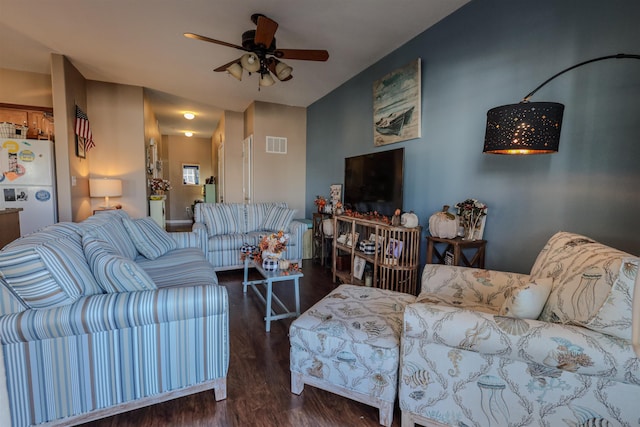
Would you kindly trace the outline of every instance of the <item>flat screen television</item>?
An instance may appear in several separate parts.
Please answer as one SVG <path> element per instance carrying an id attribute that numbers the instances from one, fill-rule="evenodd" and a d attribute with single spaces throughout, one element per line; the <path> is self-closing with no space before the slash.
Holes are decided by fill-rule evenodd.
<path id="1" fill-rule="evenodd" d="M 404 148 L 397 149 L 345 158 L 344 199 L 344 207 L 361 213 L 377 211 L 381 215 L 391 216 L 397 208 L 403 209 L 403 176 Z"/>

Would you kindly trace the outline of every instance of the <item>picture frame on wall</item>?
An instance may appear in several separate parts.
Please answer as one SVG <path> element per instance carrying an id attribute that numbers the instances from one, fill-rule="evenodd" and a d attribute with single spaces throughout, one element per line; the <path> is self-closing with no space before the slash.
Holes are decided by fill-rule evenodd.
<path id="1" fill-rule="evenodd" d="M 86 157 L 86 141 L 84 137 L 81 137 L 77 135 L 76 134 L 75 141 L 76 156 L 80 158 L 85 159 Z"/>
<path id="2" fill-rule="evenodd" d="M 373 123 L 374 145 L 381 146 L 421 137 L 421 59 L 418 58 L 408 64 L 387 74 L 373 83 Z"/>

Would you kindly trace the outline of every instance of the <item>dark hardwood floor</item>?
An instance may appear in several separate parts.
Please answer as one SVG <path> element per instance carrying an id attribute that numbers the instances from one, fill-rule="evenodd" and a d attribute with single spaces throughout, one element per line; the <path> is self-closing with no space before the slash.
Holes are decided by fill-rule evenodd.
<path id="1" fill-rule="evenodd" d="M 288 331 L 292 318 L 272 322 L 270 333 L 265 332 L 264 315 L 264 305 L 250 289 L 245 296 L 242 291 L 242 270 L 218 273 L 220 283 L 227 287 L 230 300 L 230 363 L 227 381 L 227 400 L 216 402 L 212 391 L 203 392 L 85 424 L 92 427 L 102 427 L 201 426 L 372 426 L 379 426 L 378 409 L 306 385 L 300 397 L 290 392 L 290 384 Z M 305 311 L 334 288 L 329 270 L 306 259 L 303 263 L 304 277 L 301 281 L 301 311 Z M 274 289 L 288 307 L 295 307 L 292 287 L 287 283 L 274 284 Z M 396 405 L 393 426 L 400 426 L 400 412 Z"/>

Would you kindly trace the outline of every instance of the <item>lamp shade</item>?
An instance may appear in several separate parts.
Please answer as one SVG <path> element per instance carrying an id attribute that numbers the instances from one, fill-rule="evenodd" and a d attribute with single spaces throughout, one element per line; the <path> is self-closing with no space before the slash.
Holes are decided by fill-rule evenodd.
<path id="1" fill-rule="evenodd" d="M 279 61 L 276 65 L 275 69 L 277 78 L 281 81 L 282 81 L 291 75 L 292 71 L 292 67 L 291 67 L 283 62 Z"/>
<path id="2" fill-rule="evenodd" d="M 259 82 L 259 86 L 266 87 L 273 85 L 276 82 L 268 71 L 266 73 L 261 75 Z"/>
<path id="3" fill-rule="evenodd" d="M 542 154 L 558 152 L 559 141 L 564 108 L 564 104 L 549 102 L 522 102 L 518 104 L 511 104 L 493 108 L 487 112 L 487 118 L 485 140 L 483 152 L 495 154 Z"/>
<path id="4" fill-rule="evenodd" d="M 234 62 L 234 63 L 230 65 L 227 69 L 228 73 L 241 82 L 242 78 L 243 69 L 241 66 L 238 62 Z"/>
<path id="5" fill-rule="evenodd" d="M 98 179 L 89 179 L 90 197 L 105 197 L 105 206 L 109 208 L 109 197 L 118 197 L 122 195 L 122 182 L 120 179 L 104 178 Z"/>
<path id="6" fill-rule="evenodd" d="M 240 60 L 242 67 L 249 72 L 255 72 L 259 71 L 261 66 L 259 58 L 255 54 L 251 53 L 247 53 L 242 56 Z"/>

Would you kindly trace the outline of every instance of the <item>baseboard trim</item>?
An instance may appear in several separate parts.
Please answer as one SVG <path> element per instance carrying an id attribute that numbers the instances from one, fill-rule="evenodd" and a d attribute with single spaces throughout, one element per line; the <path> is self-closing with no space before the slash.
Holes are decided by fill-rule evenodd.
<path id="1" fill-rule="evenodd" d="M 166 224 L 171 225 L 184 225 L 191 224 L 194 222 L 191 220 L 166 220 Z"/>

